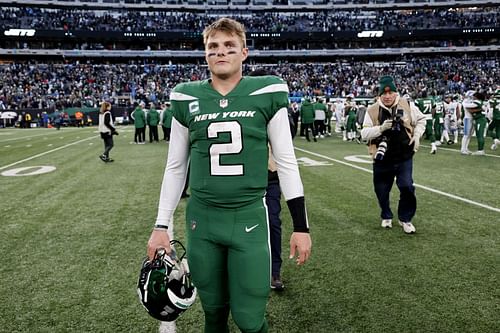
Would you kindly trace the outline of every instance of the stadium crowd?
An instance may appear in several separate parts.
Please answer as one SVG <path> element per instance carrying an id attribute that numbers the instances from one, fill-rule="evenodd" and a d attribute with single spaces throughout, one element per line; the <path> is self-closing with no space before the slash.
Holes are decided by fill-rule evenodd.
<path id="1" fill-rule="evenodd" d="M 496 7 L 483 7 L 476 9 L 451 10 L 447 8 L 433 9 L 403 10 L 375 10 L 361 9 L 290 13 L 272 12 L 246 14 L 230 13 L 232 17 L 243 23 L 249 32 L 318 32 L 382 30 L 457 28 L 496 27 L 500 21 L 500 14 Z M 116 11 L 49 9 L 29 7 L 3 7 L 0 13 L 0 25 L 1 29 L 18 28 L 28 28 L 50 30 L 133 31 L 181 31 L 198 32 L 216 17 L 224 13 L 160 12 Z"/>
<path id="2" fill-rule="evenodd" d="M 119 98 L 125 96 L 129 105 L 138 100 L 153 102 L 167 101 L 171 89 L 180 82 L 208 78 L 208 72 L 205 66 L 190 64 L 180 64 L 130 63 L 126 64 L 56 63 L 17 63 L 0 64 L 0 109 L 43 108 L 51 108 L 58 102 L 66 107 L 79 106 L 97 106 L 101 100 L 110 100 L 117 104 Z M 417 97 L 429 94 L 440 95 L 447 93 L 462 93 L 471 89 L 481 89 L 486 91 L 500 82 L 499 58 L 491 59 L 441 56 L 436 58 L 428 57 L 407 58 L 398 62 L 369 62 L 339 61 L 328 63 L 314 63 L 244 64 L 245 73 L 262 66 L 282 77 L 288 82 L 291 97 L 314 96 L 346 96 L 351 93 L 357 96 L 376 96 L 377 78 L 383 74 L 391 75 L 397 79 L 403 92 L 408 92 Z"/>

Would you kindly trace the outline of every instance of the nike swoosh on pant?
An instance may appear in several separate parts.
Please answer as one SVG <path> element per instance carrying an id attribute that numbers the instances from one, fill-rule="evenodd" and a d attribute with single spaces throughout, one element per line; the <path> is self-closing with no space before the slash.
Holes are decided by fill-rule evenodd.
<path id="1" fill-rule="evenodd" d="M 258 227 L 258 224 L 255 225 L 251 227 L 245 227 L 245 232 L 247 232 L 247 233 L 252 231 L 253 230 L 257 227 Z"/>

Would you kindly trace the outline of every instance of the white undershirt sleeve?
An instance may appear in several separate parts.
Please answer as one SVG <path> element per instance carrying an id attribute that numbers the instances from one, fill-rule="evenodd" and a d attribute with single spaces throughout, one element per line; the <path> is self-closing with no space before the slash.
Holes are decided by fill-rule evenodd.
<path id="1" fill-rule="evenodd" d="M 172 119 L 171 134 L 167 162 L 162 183 L 156 224 L 159 225 L 170 226 L 176 208 L 179 202 L 184 186 L 188 169 L 190 143 L 189 140 L 189 133 L 188 129 L 182 125 L 174 118 Z"/>
<path id="2" fill-rule="evenodd" d="M 282 192 L 286 201 L 299 197 L 303 197 L 304 195 L 303 185 L 300 177 L 299 170 L 293 147 L 287 109 L 282 107 L 274 116 L 267 125 L 268 132 L 268 136 L 272 151 L 272 154 L 277 166 L 278 175 Z"/>

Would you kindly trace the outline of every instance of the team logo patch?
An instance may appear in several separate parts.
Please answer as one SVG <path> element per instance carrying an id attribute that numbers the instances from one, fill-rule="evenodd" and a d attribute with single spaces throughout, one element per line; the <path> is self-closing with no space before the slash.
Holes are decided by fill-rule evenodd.
<path id="1" fill-rule="evenodd" d="M 195 220 L 191 220 L 191 230 L 195 230 L 196 228 L 197 222 Z"/>
<path id="2" fill-rule="evenodd" d="M 221 99 L 219 102 L 220 107 L 222 108 L 226 108 L 228 105 L 228 100 L 226 99 Z"/>
<path id="3" fill-rule="evenodd" d="M 199 111 L 199 103 L 198 101 L 194 101 L 194 102 L 189 103 L 189 112 L 192 114 L 199 113 L 200 109 Z"/>

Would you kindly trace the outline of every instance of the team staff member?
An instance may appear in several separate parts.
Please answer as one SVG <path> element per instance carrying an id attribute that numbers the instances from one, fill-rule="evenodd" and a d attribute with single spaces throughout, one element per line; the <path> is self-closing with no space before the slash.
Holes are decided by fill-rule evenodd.
<path id="1" fill-rule="evenodd" d="M 314 109 L 313 104 L 309 101 L 309 97 L 306 97 L 303 102 L 300 108 L 301 125 L 301 129 L 304 129 L 304 133 L 307 141 L 311 141 L 309 137 L 309 130 L 311 130 L 314 142 L 317 142 L 317 134 L 314 125 Z"/>
<path id="2" fill-rule="evenodd" d="M 113 135 L 119 135 L 114 126 L 113 119 L 111 113 L 111 104 L 108 102 L 103 102 L 100 107 L 99 120 L 98 128 L 99 128 L 100 135 L 104 142 L 104 153 L 98 157 L 104 162 L 113 162 L 114 160 L 109 157 L 109 151 L 113 148 L 114 144 L 113 139 Z"/>
<path id="3" fill-rule="evenodd" d="M 137 144 L 145 144 L 145 133 L 146 119 L 146 115 L 143 109 L 145 105 L 145 103 L 141 101 L 139 104 L 131 114 L 131 117 L 134 121 L 135 132 L 134 137 L 134 142 Z"/>
<path id="4" fill-rule="evenodd" d="M 170 139 L 171 128 L 172 116 L 172 112 L 170 108 L 170 104 L 168 101 L 166 105 L 162 105 L 163 112 L 162 110 L 161 117 L 161 124 L 163 132 L 163 140 L 168 142 Z"/>
<path id="5" fill-rule="evenodd" d="M 294 228 L 290 241 L 290 257 L 297 256 L 297 264 L 305 263 L 311 252 L 311 242 L 305 208 L 303 188 L 289 132 L 287 109 L 288 103 L 288 86 L 276 76 L 242 77 L 242 63 L 248 56 L 243 25 L 231 19 L 221 18 L 206 28 L 203 33 L 205 56 L 212 79 L 180 84 L 172 92 L 170 98 L 173 113 L 171 141 L 161 194 L 157 221 L 148 243 L 148 255 L 151 259 L 159 246 L 170 250 L 167 228 L 171 226 L 172 216 L 179 201 L 190 160 L 190 183 L 191 195 L 186 210 L 186 223 L 189 263 L 194 283 L 197 287 L 205 314 L 205 333 L 228 333 L 227 319 L 230 311 L 236 324 L 242 332 L 269 332 L 265 317 L 266 305 L 270 289 L 270 267 L 269 232 L 264 197 L 267 184 L 268 140 L 272 148 L 283 193 L 291 212 Z"/>
<path id="6" fill-rule="evenodd" d="M 158 125 L 160 121 L 160 116 L 158 112 L 155 107 L 155 103 L 150 103 L 150 108 L 146 116 L 146 121 L 149 127 L 149 139 L 151 144 L 154 140 L 155 142 L 159 142 L 158 135 Z"/>
<path id="7" fill-rule="evenodd" d="M 426 117 L 416 108 L 411 108 L 407 101 L 399 96 L 393 78 L 389 76 L 380 77 L 379 96 L 378 101 L 368 107 L 363 123 L 361 134 L 363 140 L 368 140 L 370 153 L 374 159 L 373 168 L 373 178 L 374 188 L 381 211 L 382 227 L 391 228 L 393 215 L 390 206 L 390 193 L 395 178 L 400 194 L 398 210 L 399 223 L 407 234 L 415 233 L 416 229 L 411 222 L 416 212 L 417 204 L 412 176 L 413 170 L 413 156 L 419 147 L 420 137 L 425 132 Z"/>

